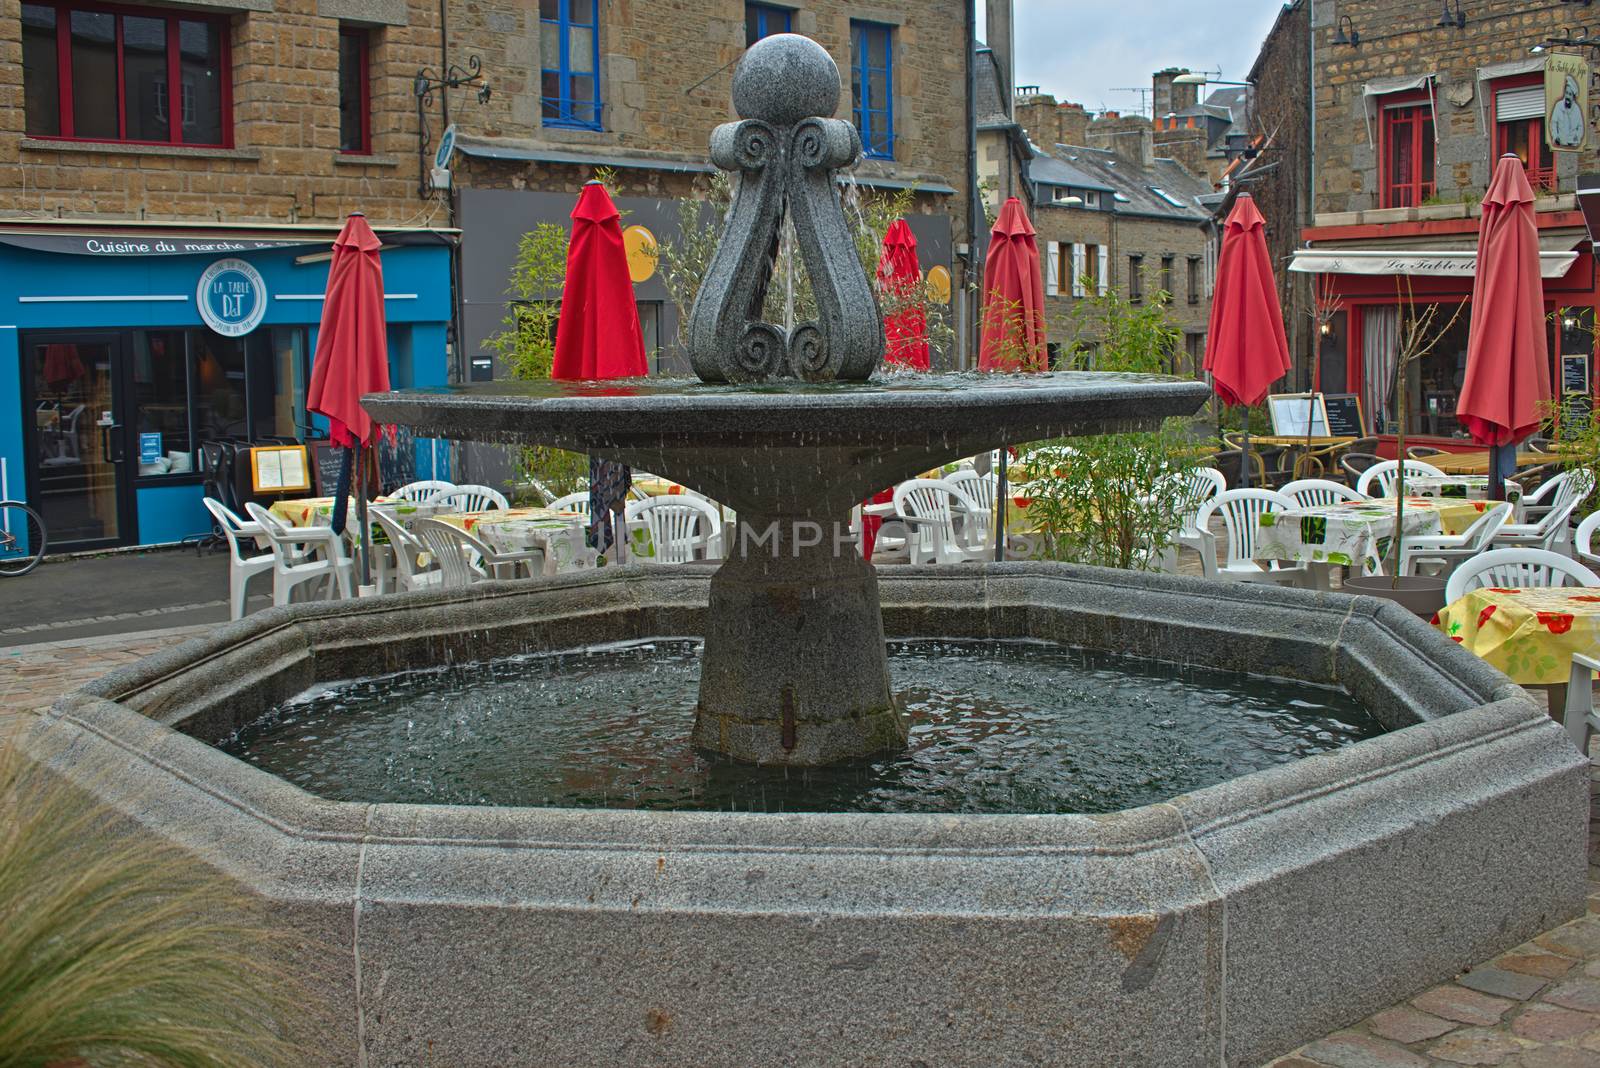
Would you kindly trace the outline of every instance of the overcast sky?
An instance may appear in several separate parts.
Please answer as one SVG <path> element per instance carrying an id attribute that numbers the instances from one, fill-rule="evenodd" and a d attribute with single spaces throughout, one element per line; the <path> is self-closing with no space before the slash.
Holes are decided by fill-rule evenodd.
<path id="1" fill-rule="evenodd" d="M 1123 87 L 1149 87 L 1152 72 L 1171 66 L 1216 72 L 1224 79 L 1242 80 L 1255 59 L 1261 43 L 1282 6 L 1282 0 L 1233 0 L 1210 4 L 1176 0 L 1016 0 L 1017 85 L 1037 85 L 1060 100 L 1080 103 L 1091 109 L 1135 110 L 1141 101 L 1138 93 L 1114 91 Z M 979 0 L 980 40 L 984 4 Z"/>

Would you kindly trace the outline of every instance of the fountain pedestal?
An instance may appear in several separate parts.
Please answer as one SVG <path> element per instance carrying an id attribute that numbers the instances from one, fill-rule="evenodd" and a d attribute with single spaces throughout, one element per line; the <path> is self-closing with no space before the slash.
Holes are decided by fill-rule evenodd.
<path id="1" fill-rule="evenodd" d="M 742 761 L 815 766 L 901 748 L 907 739 L 906 724 L 891 694 L 875 570 L 849 544 L 835 545 L 835 527 L 796 517 L 742 517 L 737 531 L 729 530 L 729 557 L 712 579 L 694 737 L 696 745 Z"/>

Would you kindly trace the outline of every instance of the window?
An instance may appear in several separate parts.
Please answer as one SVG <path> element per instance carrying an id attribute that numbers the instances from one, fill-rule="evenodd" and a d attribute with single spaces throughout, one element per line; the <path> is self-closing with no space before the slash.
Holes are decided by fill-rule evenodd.
<path id="1" fill-rule="evenodd" d="M 747 47 L 768 36 L 779 33 L 787 33 L 791 31 L 791 13 L 789 9 L 768 4 L 751 2 L 746 4 L 746 43 Z"/>
<path id="2" fill-rule="evenodd" d="M 862 140 L 865 155 L 870 158 L 894 159 L 893 88 L 892 53 L 894 28 L 883 24 L 853 20 L 851 73 L 854 119 Z"/>
<path id="3" fill-rule="evenodd" d="M 1170 298 L 1174 292 L 1174 271 L 1175 257 L 1171 254 L 1162 256 L 1160 271 L 1161 290 Z"/>
<path id="4" fill-rule="evenodd" d="M 1555 192 L 1557 183 L 1554 153 L 1546 146 L 1544 132 L 1544 86 L 1541 75 L 1537 81 L 1524 84 L 1511 83 L 1505 87 L 1497 87 L 1493 94 L 1495 136 L 1491 164 L 1502 155 L 1509 152 L 1518 156 L 1525 166 L 1530 183 L 1537 190 Z"/>
<path id="5" fill-rule="evenodd" d="M 340 150 L 345 153 L 370 154 L 372 150 L 371 137 L 370 74 L 370 35 L 367 30 L 355 28 L 341 28 L 339 42 L 339 78 Z"/>
<path id="6" fill-rule="evenodd" d="M 1096 245 L 1085 245 L 1081 276 L 1084 281 L 1084 288 L 1100 292 L 1100 247 Z"/>
<path id="7" fill-rule="evenodd" d="M 1128 272 L 1128 300 L 1133 303 L 1140 303 L 1143 298 L 1143 255 L 1131 255 L 1129 259 Z"/>
<path id="8" fill-rule="evenodd" d="M 1187 260 L 1187 302 L 1192 305 L 1200 303 L 1200 257 L 1190 256 Z"/>
<path id="9" fill-rule="evenodd" d="M 105 10 L 80 5 L 22 4 L 25 127 L 28 136 L 70 139 L 226 147 L 231 143 L 229 61 L 225 21 L 202 16 Z"/>
<path id="10" fill-rule="evenodd" d="M 1386 104 L 1383 112 L 1380 163 L 1381 206 L 1385 208 L 1418 206 L 1435 193 L 1435 138 L 1432 108 L 1426 97 Z"/>
<path id="11" fill-rule="evenodd" d="M 1186 206 L 1184 202 L 1161 188 L 1152 186 L 1150 188 L 1151 192 L 1170 205 L 1181 208 Z"/>
<path id="12" fill-rule="evenodd" d="M 602 128 L 598 62 L 599 52 L 597 13 L 598 0 L 540 0 L 542 121 L 545 126 L 598 130 Z"/>

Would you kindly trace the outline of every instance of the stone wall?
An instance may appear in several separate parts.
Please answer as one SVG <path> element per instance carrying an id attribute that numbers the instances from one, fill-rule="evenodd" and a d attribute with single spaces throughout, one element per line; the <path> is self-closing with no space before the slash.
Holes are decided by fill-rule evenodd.
<path id="1" fill-rule="evenodd" d="M 1315 212 L 1343 212 L 1380 208 L 1376 157 L 1369 135 L 1364 85 L 1378 79 L 1433 73 L 1438 139 L 1436 173 L 1438 202 L 1480 199 L 1488 183 L 1492 151 L 1485 125 L 1486 102 L 1476 75 L 1478 68 L 1530 58 L 1529 48 L 1575 22 L 1568 6 L 1533 0 L 1481 0 L 1462 7 L 1468 21 L 1464 29 L 1437 27 L 1438 6 L 1397 4 L 1389 0 L 1315 0 L 1312 10 L 1316 68 L 1316 137 Z M 1558 191 L 1571 193 L 1576 175 L 1597 170 L 1600 140 L 1591 135 L 1589 149 L 1581 153 L 1558 153 Z M 1339 20 L 1346 15 L 1362 39 L 1359 47 L 1333 44 Z M 1600 98 L 1591 88 L 1591 103 Z"/>
<path id="2" fill-rule="evenodd" d="M 170 220 L 306 222 L 336 220 L 352 210 L 364 210 L 375 224 L 421 223 L 431 207 L 418 196 L 416 106 L 411 83 L 418 68 L 437 65 L 437 5 L 417 0 L 271 0 L 271 10 L 233 13 L 227 19 L 231 47 L 233 149 L 38 140 L 25 135 L 19 0 L 0 0 L 0 203 L 1 213 Z M 338 51 L 340 15 L 404 23 L 372 26 L 371 74 L 373 155 L 354 157 L 339 153 Z M 442 208 L 434 207 L 434 221 L 444 223 Z"/>
<path id="3" fill-rule="evenodd" d="M 412 85 L 419 68 L 440 68 L 438 5 L 424 0 L 236 0 L 239 6 L 266 8 L 227 14 L 231 50 L 233 148 L 221 149 L 37 140 L 25 136 L 19 0 L 0 0 L 0 133 L 0 212 L 161 220 L 296 222 L 333 220 L 361 208 L 375 224 L 449 224 L 444 199 L 419 197 L 417 110 Z M 540 122 L 539 5 L 516 0 L 478 0 L 448 6 L 451 60 L 460 65 L 477 54 L 494 92 L 485 106 L 471 87 L 450 91 L 451 116 L 463 140 L 597 157 L 631 156 L 634 164 L 616 171 L 623 194 L 688 196 L 695 174 L 682 166 L 704 164 L 711 127 L 732 117 L 728 97 L 732 65 L 745 48 L 744 4 L 733 0 L 608 0 L 599 5 L 604 131 L 545 129 Z M 850 117 L 850 20 L 863 19 L 895 25 L 895 160 L 864 162 L 859 175 L 888 181 L 965 186 L 963 10 L 958 0 L 913 0 L 893 6 L 822 0 L 795 11 L 793 29 L 814 37 L 830 50 L 844 73 L 840 117 Z M 371 25 L 372 156 L 342 156 L 339 145 L 338 37 L 341 17 Z M 574 191 L 593 173 L 593 163 L 485 161 L 457 155 L 457 184 Z M 922 208 L 948 211 L 963 234 L 965 197 L 921 196 Z M 442 125 L 437 94 L 428 117 L 432 139 Z M 654 159 L 674 169 L 652 169 Z"/>
<path id="4" fill-rule="evenodd" d="M 599 5 L 603 131 L 546 128 L 541 121 L 538 6 L 518 0 L 485 0 L 452 9 L 452 48 L 480 54 L 496 85 L 489 105 L 464 104 L 458 117 L 461 135 L 536 154 L 553 150 L 629 160 L 616 174 L 624 194 L 682 196 L 692 187 L 694 174 L 651 171 L 652 159 L 675 165 L 703 163 L 711 129 L 733 117 L 728 97 L 733 67 L 745 47 L 745 4 L 728 0 L 629 0 Z M 863 178 L 943 184 L 960 190 L 965 184 L 963 9 L 959 0 L 917 0 L 892 6 L 819 0 L 793 12 L 792 29 L 817 40 L 832 54 L 844 77 L 838 117 L 850 118 L 850 22 L 855 18 L 894 26 L 894 161 L 864 161 L 857 173 Z M 477 186 L 575 190 L 591 173 L 589 164 L 471 160 L 461 180 Z M 922 198 L 953 215 L 956 233 L 964 232 L 963 196 Z"/>

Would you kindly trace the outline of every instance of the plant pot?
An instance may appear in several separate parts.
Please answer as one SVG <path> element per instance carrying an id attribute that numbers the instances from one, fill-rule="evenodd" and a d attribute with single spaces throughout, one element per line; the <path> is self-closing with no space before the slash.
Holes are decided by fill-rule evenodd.
<path id="1" fill-rule="evenodd" d="M 1426 576 L 1402 576 L 1398 578 L 1382 575 L 1362 575 L 1345 578 L 1342 589 L 1349 593 L 1391 600 L 1421 618 L 1430 619 L 1444 606 L 1446 580 L 1440 577 Z"/>

